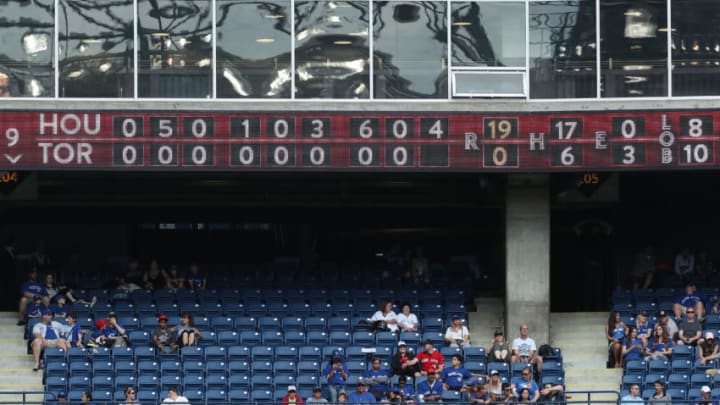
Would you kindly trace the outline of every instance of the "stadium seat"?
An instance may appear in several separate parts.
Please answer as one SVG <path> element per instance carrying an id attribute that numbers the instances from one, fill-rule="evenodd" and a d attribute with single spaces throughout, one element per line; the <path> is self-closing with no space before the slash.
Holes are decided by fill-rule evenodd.
<path id="1" fill-rule="evenodd" d="M 462 356 L 463 354 L 462 348 L 458 347 L 444 347 L 440 349 L 440 351 L 443 356 L 445 363 L 448 365 L 452 364 L 451 361 L 453 355 L 458 355 Z"/>
<path id="2" fill-rule="evenodd" d="M 135 362 L 139 363 L 142 361 L 156 361 L 156 352 L 155 347 L 147 346 L 141 346 L 134 348 L 134 352 Z"/>
<path id="3" fill-rule="evenodd" d="M 258 328 L 261 331 L 283 331 L 282 326 L 280 318 L 276 316 L 262 316 L 257 318 Z"/>
<path id="4" fill-rule="evenodd" d="M 646 362 L 639 360 L 634 361 L 628 361 L 625 367 L 625 373 L 629 375 L 637 375 L 641 376 L 641 377 L 645 375 L 646 368 L 647 366 Z"/>
<path id="5" fill-rule="evenodd" d="M 261 334 L 256 331 L 241 331 L 240 334 L 240 345 L 253 346 L 259 345 L 262 343 Z"/>
<path id="6" fill-rule="evenodd" d="M 187 384 L 188 377 L 204 377 L 204 363 L 197 361 L 198 362 L 190 361 L 186 361 L 182 363 L 182 367 L 183 377 Z"/>
<path id="7" fill-rule="evenodd" d="M 303 346 L 298 349 L 298 361 L 311 361 L 320 362 L 322 359 L 322 353 L 320 347 L 316 346 Z"/>
<path id="8" fill-rule="evenodd" d="M 273 374 L 275 377 L 282 376 L 293 376 L 296 374 L 297 364 L 293 361 L 275 361 L 273 365 Z"/>
<path id="9" fill-rule="evenodd" d="M 418 332 L 401 332 L 399 336 L 399 340 L 405 342 L 407 346 L 419 346 L 422 340 L 422 335 Z M 483 354 L 483 360 L 485 359 Z M 484 349 L 483 352 L 484 354 Z"/>
<path id="10" fill-rule="evenodd" d="M 436 348 L 437 348 L 441 347 L 444 343 L 444 334 L 440 332 L 426 332 L 424 333 L 423 334 L 423 340 L 426 341 L 431 341 Z M 425 331 L 428 328 L 424 328 Z"/>
<path id="11" fill-rule="evenodd" d="M 107 361 L 101 361 L 93 360 L 93 377 L 113 377 L 114 375 L 112 363 Z"/>
<path id="12" fill-rule="evenodd" d="M 199 391 L 204 392 L 205 390 L 205 378 L 201 375 L 190 375 L 186 374 L 183 378 L 183 383 L 185 387 L 185 390 L 195 391 Z"/>
<path id="13" fill-rule="evenodd" d="M 708 361 L 704 364 L 702 364 L 700 359 L 696 359 L 694 363 L 694 369 L 695 373 L 703 373 L 706 371 L 704 370 L 716 369 L 717 367 L 716 361 Z"/>
<path id="14" fill-rule="evenodd" d="M 204 362 L 211 362 L 215 361 L 220 362 L 225 362 L 227 359 L 227 351 L 225 347 L 219 346 L 210 346 L 204 348 Z"/>
<path id="15" fill-rule="evenodd" d="M 262 331 L 261 336 L 262 344 L 270 346 L 277 346 L 282 345 L 284 341 L 283 332 L 274 330 L 272 331 Z"/>
<path id="16" fill-rule="evenodd" d="M 487 375 L 488 372 L 487 365 L 484 361 L 477 361 L 474 360 L 470 361 L 466 361 L 463 366 L 473 373 Z M 545 371 L 544 369 L 543 372 Z"/>
<path id="17" fill-rule="evenodd" d="M 148 360 L 145 360 L 137 362 L 137 366 L 138 378 L 144 376 L 148 376 L 160 377 L 160 365 L 155 361 Z"/>
<path id="18" fill-rule="evenodd" d="M 558 362 L 550 361 L 544 361 L 542 368 L 542 376 L 555 376 L 564 377 L 564 369 L 562 363 Z"/>
<path id="19" fill-rule="evenodd" d="M 210 323 L 213 330 L 218 333 L 224 331 L 229 331 L 233 330 L 234 326 L 233 319 L 229 317 L 222 316 L 218 316 L 210 319 Z"/>
<path id="20" fill-rule="evenodd" d="M 274 401 L 272 390 L 253 389 L 251 395 L 251 400 L 259 404 L 264 402 L 267 403 Z"/>
<path id="21" fill-rule="evenodd" d="M 306 375 L 319 376 L 322 372 L 320 363 L 316 361 L 302 361 L 302 360 L 298 362 L 298 375 Z"/>
<path id="22" fill-rule="evenodd" d="M 649 373 L 666 375 L 670 370 L 670 363 L 667 361 L 659 360 L 649 361 L 647 368 Z M 543 372 L 545 372 L 545 367 L 543 364 Z"/>
<path id="23" fill-rule="evenodd" d="M 158 376 L 154 375 L 142 375 L 139 370 L 138 383 L 137 388 L 138 392 L 158 392 L 160 387 L 160 380 Z"/>
<path id="24" fill-rule="evenodd" d="M 247 332 L 248 331 L 257 331 L 257 321 L 255 317 L 247 316 L 236 316 L 233 321 L 235 330 Z"/>
<path id="25" fill-rule="evenodd" d="M 375 346 L 375 334 L 371 332 L 365 332 L 362 331 L 358 332 L 352 332 L 352 344 L 356 346 L 362 346 L 366 347 Z"/>
<path id="26" fill-rule="evenodd" d="M 46 391 L 53 392 L 68 391 L 68 382 L 67 378 L 63 377 L 48 377 L 46 380 Z"/>
<path id="27" fill-rule="evenodd" d="M 265 362 L 259 361 L 253 361 L 251 364 L 251 372 L 253 376 L 272 376 L 272 362 L 270 361 Z"/>
<path id="28" fill-rule="evenodd" d="M 488 371 L 495 370 L 497 370 L 501 376 L 509 377 L 510 373 L 510 367 L 508 363 L 493 362 L 489 362 L 487 366 Z"/>
<path id="29" fill-rule="evenodd" d="M 336 316 L 328 318 L 327 323 L 327 327 L 330 332 L 349 332 L 351 329 L 351 321 L 350 317 L 346 316 Z"/>
<path id="30" fill-rule="evenodd" d="M 690 390 L 696 388 L 700 388 L 705 385 L 712 386 L 713 384 L 713 378 L 709 375 L 705 374 L 704 372 L 700 373 L 696 373 L 691 375 L 690 380 Z"/>
<path id="31" fill-rule="evenodd" d="M 173 376 L 167 375 L 169 376 L 162 376 L 160 379 L 160 391 L 158 392 L 164 393 L 168 391 L 169 387 L 173 386 L 178 387 L 182 391 L 182 380 L 181 376 Z"/>
<path id="32" fill-rule="evenodd" d="M 230 389 L 228 396 L 229 401 L 233 403 L 242 403 L 250 401 L 250 395 L 248 390 L 244 389 Z"/>
<path id="33" fill-rule="evenodd" d="M 245 390 L 251 390 L 251 380 L 249 375 L 245 374 L 233 373 L 231 372 L 227 379 L 228 383 L 228 387 L 233 388 L 237 388 Z"/>
<path id="34" fill-rule="evenodd" d="M 67 363 L 63 362 L 54 362 L 47 365 L 45 369 L 46 375 L 47 378 L 56 377 L 63 377 L 63 378 L 67 377 L 68 367 Z"/>
<path id="35" fill-rule="evenodd" d="M 442 394 L 442 402 L 445 403 L 457 403 L 461 401 L 461 395 L 459 391 L 449 390 L 445 390 Z"/>
<path id="36" fill-rule="evenodd" d="M 194 347 L 189 346 L 181 348 L 180 352 L 180 356 L 183 363 L 188 362 L 199 362 L 203 361 L 203 349 L 199 347 Z"/>
<path id="37" fill-rule="evenodd" d="M 123 347 L 121 348 L 111 348 L 111 354 L 112 360 L 116 362 L 119 361 L 134 361 L 134 350 L 129 347 Z"/>
<path id="38" fill-rule="evenodd" d="M 235 331 L 227 330 L 217 332 L 217 337 L 218 345 L 227 347 L 229 346 L 238 345 L 240 341 L 240 335 Z"/>
<path id="39" fill-rule="evenodd" d="M 208 361 L 205 365 L 205 373 L 206 379 L 212 375 L 220 375 L 225 376 L 227 375 L 228 365 L 225 361 L 219 361 L 216 360 L 212 361 Z"/>
<path id="40" fill-rule="evenodd" d="M 97 402 L 104 401 L 108 402 L 113 400 L 113 395 L 111 390 L 101 389 L 95 390 L 94 388 L 91 394 L 93 396 L 93 400 Z M 67 399 L 70 401 L 75 401 L 72 403 L 78 403 L 82 396 L 81 390 L 76 392 L 71 392 Z M 74 399 L 71 394 L 79 394 L 80 398 L 78 399 Z"/>
<path id="41" fill-rule="evenodd" d="M 247 362 L 251 361 L 251 349 L 247 346 L 232 346 L 227 348 L 227 359 L 229 362 L 242 361 Z"/>
<path id="42" fill-rule="evenodd" d="M 360 375 L 364 374 L 365 371 L 367 371 L 367 363 L 364 361 L 346 361 L 345 364 L 347 367 L 350 374 L 355 374 Z"/>
<path id="43" fill-rule="evenodd" d="M 136 397 L 137 400 L 141 403 L 154 403 L 158 401 L 159 397 L 159 395 L 157 391 L 138 390 Z"/>
<path id="44" fill-rule="evenodd" d="M 638 384 L 642 386 L 643 379 L 643 375 L 634 374 L 630 374 L 632 375 L 623 375 L 622 380 L 621 391 L 626 392 L 629 390 L 630 386 L 634 384 Z"/>
<path id="45" fill-rule="evenodd" d="M 327 323 L 326 318 L 322 317 L 310 317 L 305 319 L 305 333 L 316 332 L 326 332 L 327 328 Z"/>
<path id="46" fill-rule="evenodd" d="M 305 332 L 305 326 L 302 318 L 295 316 L 288 316 L 281 319 L 282 330 L 287 334 L 289 332 Z"/>
<path id="47" fill-rule="evenodd" d="M 673 364 L 678 360 L 692 360 L 694 357 L 694 352 L 693 347 L 685 345 L 677 345 L 673 347 L 673 352 L 672 356 Z"/>
<path id="48" fill-rule="evenodd" d="M 274 359 L 274 348 L 271 346 L 256 346 L 251 348 L 251 356 L 252 362 L 272 362 Z"/>
<path id="49" fill-rule="evenodd" d="M 225 390 L 227 387 L 227 383 L 225 375 L 214 374 L 206 376 L 206 386 L 208 390 Z"/>
<path id="50" fill-rule="evenodd" d="M 377 332 L 376 335 L 376 344 L 379 346 L 397 346 L 398 336 L 395 332 Z"/>
<path id="51" fill-rule="evenodd" d="M 339 346 L 346 346 L 351 344 L 352 340 L 350 332 L 346 331 L 331 331 L 329 335 L 329 344 Z"/>
<path id="52" fill-rule="evenodd" d="M 317 376 L 313 375 L 299 375 L 297 378 L 297 386 L 299 390 L 311 390 L 318 386 L 319 381 Z"/>
<path id="53" fill-rule="evenodd" d="M 654 391 L 654 384 L 657 380 L 661 381 L 665 384 L 667 384 L 666 376 L 663 374 L 647 374 L 644 380 L 644 385 L 643 389 L 653 389 Z"/>
<path id="54" fill-rule="evenodd" d="M 681 389 L 686 390 L 689 388 L 689 376 L 686 374 L 675 373 L 677 374 L 670 374 L 667 379 L 669 388 Z"/>
<path id="55" fill-rule="evenodd" d="M 170 360 L 160 361 L 160 373 L 161 377 L 173 376 L 174 377 L 178 377 L 182 376 L 181 365 L 179 361 Z"/>
<path id="56" fill-rule="evenodd" d="M 253 390 L 273 390 L 273 378 L 269 375 L 256 375 L 251 378 L 251 383 Z"/>
<path id="57" fill-rule="evenodd" d="M 296 385 L 297 383 L 296 378 L 292 375 L 276 375 L 273 379 L 273 383 L 276 388 L 284 389 L 287 394 L 287 386 L 292 385 Z"/>
<path id="58" fill-rule="evenodd" d="M 55 362 L 64 362 L 66 358 L 66 353 L 64 349 L 60 348 L 48 348 L 44 350 L 44 360 L 45 364 L 49 364 Z"/>
<path id="59" fill-rule="evenodd" d="M 427 334 L 437 334 L 443 332 L 444 323 L 442 318 L 425 317 L 422 322 L 422 330 Z M 422 338 L 425 340 L 425 337 Z"/>
<path id="60" fill-rule="evenodd" d="M 671 363 L 671 368 L 673 373 L 677 373 L 690 374 L 691 370 L 692 370 L 693 364 L 690 360 L 673 360 Z"/>
<path id="61" fill-rule="evenodd" d="M 122 360 L 118 360 L 114 362 L 114 370 L 116 376 L 136 376 L 136 363 L 133 361 Z"/>
<path id="62" fill-rule="evenodd" d="M 296 346 L 276 346 L 275 349 L 275 361 L 291 361 L 296 362 L 298 359 L 298 352 Z M 287 338 L 287 333 L 286 336 Z"/>
<path id="63" fill-rule="evenodd" d="M 308 331 L 306 334 L 306 341 L 308 345 L 314 345 L 323 346 L 328 344 L 328 336 L 326 332 L 312 331 Z"/>
<path id="64" fill-rule="evenodd" d="M 78 361 L 70 363 L 69 370 L 69 376 L 72 377 L 78 376 L 92 378 L 92 363 L 85 361 Z"/>

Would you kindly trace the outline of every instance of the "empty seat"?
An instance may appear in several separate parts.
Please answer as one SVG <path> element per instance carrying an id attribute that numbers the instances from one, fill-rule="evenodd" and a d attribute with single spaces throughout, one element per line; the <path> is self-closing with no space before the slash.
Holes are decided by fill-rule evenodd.
<path id="1" fill-rule="evenodd" d="M 322 359 L 322 353 L 320 347 L 316 346 L 303 346 L 298 349 L 298 361 L 311 361 L 320 362 Z"/>
<path id="2" fill-rule="evenodd" d="M 236 361 L 244 361 L 249 362 L 251 359 L 251 349 L 247 346 L 232 346 L 227 348 L 227 360 L 231 362 Z"/>
<path id="3" fill-rule="evenodd" d="M 227 330 L 217 332 L 217 341 L 220 346 L 229 346 L 238 345 L 240 341 L 240 335 L 235 331 Z"/>
<path id="4" fill-rule="evenodd" d="M 204 358 L 206 362 L 211 362 L 215 361 L 218 362 L 222 362 L 226 361 L 227 357 L 227 351 L 225 347 L 217 346 L 210 346 L 204 348 Z"/>

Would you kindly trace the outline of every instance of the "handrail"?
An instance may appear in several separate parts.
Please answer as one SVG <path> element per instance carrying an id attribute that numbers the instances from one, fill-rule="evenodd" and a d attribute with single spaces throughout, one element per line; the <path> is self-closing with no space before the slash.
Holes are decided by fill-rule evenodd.
<path id="1" fill-rule="evenodd" d="M 612 390 L 600 390 L 596 391 L 565 391 L 565 402 L 572 402 L 595 403 L 616 403 L 620 400 L 621 396 L 620 392 Z M 592 398 L 593 394 L 612 394 L 615 396 L 615 400 L 607 400 L 593 401 Z"/>

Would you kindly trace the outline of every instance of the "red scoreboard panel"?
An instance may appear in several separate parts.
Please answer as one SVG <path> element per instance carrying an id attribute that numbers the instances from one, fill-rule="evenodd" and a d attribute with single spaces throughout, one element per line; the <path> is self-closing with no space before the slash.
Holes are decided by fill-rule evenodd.
<path id="1" fill-rule="evenodd" d="M 402 170 L 413 169 L 447 171 L 518 171 L 654 169 L 692 167 L 717 167 L 716 150 L 720 132 L 720 111 L 640 111 L 537 113 L 462 113 L 342 112 L 197 112 L 133 111 L 0 111 L 0 170 L 108 169 L 129 170 Z"/>

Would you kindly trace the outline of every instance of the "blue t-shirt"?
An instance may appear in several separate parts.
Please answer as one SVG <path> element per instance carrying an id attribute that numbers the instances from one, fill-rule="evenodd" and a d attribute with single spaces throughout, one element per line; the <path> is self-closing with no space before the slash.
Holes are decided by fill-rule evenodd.
<path id="1" fill-rule="evenodd" d="M 637 326 L 637 335 L 648 335 L 648 336 L 652 333 L 653 327 L 654 325 L 649 322 L 645 325 L 639 326 Z"/>
<path id="2" fill-rule="evenodd" d="M 68 310 L 68 304 L 61 306 L 58 304 L 53 304 L 51 305 L 50 306 L 50 310 L 54 313 L 55 317 L 60 317 L 64 318 L 67 314 Z"/>
<path id="3" fill-rule="evenodd" d="M 328 380 L 327 379 L 334 366 L 329 362 L 326 366 L 323 374 L 328 382 L 328 384 L 335 385 L 344 385 L 346 381 L 342 379 L 341 373 L 337 372 L 333 375 L 332 379 Z M 349 373 L 347 367 L 343 362 L 342 367 L 346 375 L 350 374 Z"/>
<path id="4" fill-rule="evenodd" d="M 705 302 L 704 296 L 696 292 L 692 294 L 685 294 L 677 297 L 675 301 L 676 304 L 680 304 L 687 308 L 692 308 L 696 306 L 697 302 L 701 301 Z"/>
<path id="5" fill-rule="evenodd" d="M 44 287 L 41 283 L 33 281 L 27 281 L 22 283 L 20 288 L 21 294 L 28 292 L 32 293 L 33 295 L 48 296 L 48 294 Z"/>
<path id="6" fill-rule="evenodd" d="M 471 378 L 473 374 L 468 370 L 463 367 L 459 367 L 457 368 L 446 368 L 442 370 L 441 377 L 444 383 L 448 385 L 449 388 L 457 389 L 462 388 L 464 379 Z"/>
<path id="7" fill-rule="evenodd" d="M 669 338 L 666 343 L 655 343 L 652 339 L 648 344 L 648 348 L 652 353 L 661 352 L 665 351 L 668 348 L 672 348 L 673 344 L 671 340 Z"/>
<path id="8" fill-rule="evenodd" d="M 40 318 L 42 315 L 42 311 L 47 308 L 42 304 L 38 305 L 33 305 L 28 306 L 26 313 L 28 318 Z"/>
<path id="9" fill-rule="evenodd" d="M 413 386 L 406 383 L 404 387 L 399 385 L 394 385 L 392 389 L 403 392 L 406 397 L 412 396 L 415 392 Z"/>
<path id="10" fill-rule="evenodd" d="M 625 356 L 624 359 L 628 361 L 635 360 L 640 360 L 642 357 L 642 353 L 640 348 L 634 348 L 628 352 Z M 635 339 L 627 346 L 625 347 L 631 347 L 635 345 L 641 345 L 642 341 L 639 339 Z"/>
<path id="11" fill-rule="evenodd" d="M 526 388 L 529 390 L 530 398 L 534 398 L 535 392 L 539 390 L 539 386 L 537 384 L 534 380 L 528 381 L 525 380 L 520 377 L 513 379 L 512 383 L 515 385 L 517 393 L 523 389 Z"/>
<path id="12" fill-rule="evenodd" d="M 79 340 L 80 326 L 76 324 L 71 327 L 68 325 L 64 333 L 66 340 L 71 343 L 73 347 L 76 347 Z"/>
<path id="13" fill-rule="evenodd" d="M 374 395 L 367 391 L 362 394 L 356 391 L 349 394 L 347 402 L 350 403 L 377 403 Z"/>
<path id="14" fill-rule="evenodd" d="M 365 372 L 363 377 L 367 378 L 384 377 L 388 377 L 389 373 L 385 370 L 381 369 L 376 371 L 374 370 L 370 370 Z M 370 386 L 371 389 L 381 392 L 385 392 L 387 389 L 387 384 L 378 383 L 372 384 Z"/>
<path id="15" fill-rule="evenodd" d="M 417 389 L 417 393 L 421 395 L 426 396 L 442 395 L 443 391 L 442 383 L 438 380 L 435 380 L 431 387 L 429 380 L 425 380 L 418 384 Z"/>
<path id="16" fill-rule="evenodd" d="M 485 394 L 481 396 L 479 392 L 473 392 L 470 394 L 470 398 L 471 400 L 475 399 L 479 399 L 483 401 L 487 401 L 490 397 L 489 393 L 485 393 Z"/>
<path id="17" fill-rule="evenodd" d="M 191 287 L 191 289 L 198 289 L 202 288 L 202 284 L 206 279 L 206 278 L 203 274 L 197 273 L 199 274 L 188 273 L 186 277 L 186 281 L 188 282 Z"/>
<path id="18" fill-rule="evenodd" d="M 621 325 L 612 330 L 612 336 L 614 339 L 621 340 L 625 338 L 625 330 L 624 326 Z"/>

